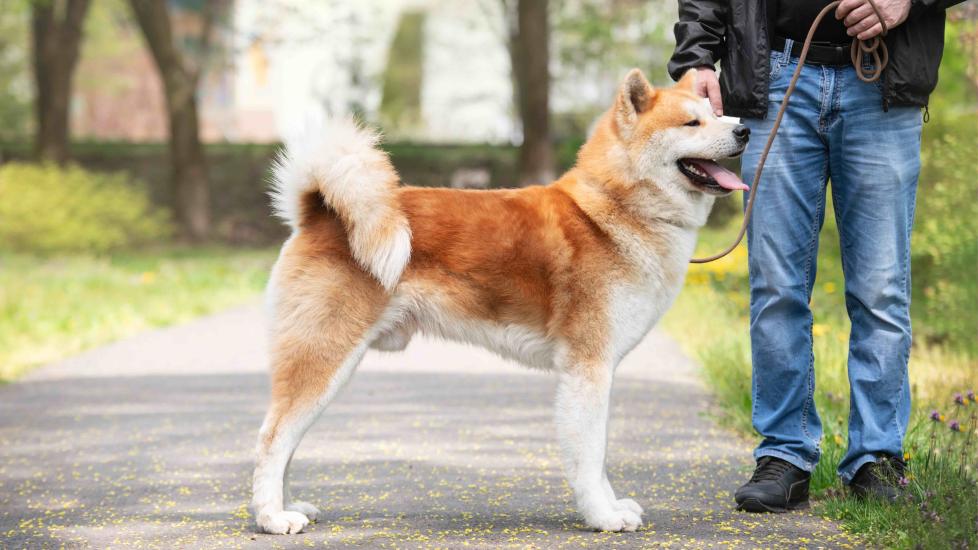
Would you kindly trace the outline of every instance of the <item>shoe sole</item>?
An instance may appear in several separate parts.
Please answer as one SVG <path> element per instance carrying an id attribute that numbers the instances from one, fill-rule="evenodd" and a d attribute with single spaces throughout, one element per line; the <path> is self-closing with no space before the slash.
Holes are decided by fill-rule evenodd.
<path id="1" fill-rule="evenodd" d="M 737 510 L 753 513 L 784 513 L 795 510 L 806 509 L 809 507 L 809 500 L 805 500 L 788 504 L 787 507 L 776 507 L 767 505 L 755 498 L 749 498 L 738 504 Z"/>

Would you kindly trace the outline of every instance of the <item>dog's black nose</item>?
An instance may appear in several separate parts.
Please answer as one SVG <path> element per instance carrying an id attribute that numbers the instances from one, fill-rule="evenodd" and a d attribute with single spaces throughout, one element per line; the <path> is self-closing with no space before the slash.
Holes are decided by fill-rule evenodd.
<path id="1" fill-rule="evenodd" d="M 737 125 L 733 130 L 734 135 L 739 141 L 746 142 L 749 140 L 750 130 L 749 128 L 743 125 Z"/>

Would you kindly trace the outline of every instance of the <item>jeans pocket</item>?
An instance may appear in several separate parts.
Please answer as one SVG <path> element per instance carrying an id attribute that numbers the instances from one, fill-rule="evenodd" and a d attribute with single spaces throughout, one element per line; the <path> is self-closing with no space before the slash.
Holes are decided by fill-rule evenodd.
<path id="1" fill-rule="evenodd" d="M 781 74 L 787 62 L 787 58 L 780 52 L 772 52 L 770 56 L 769 65 L 769 81 L 773 83 Z"/>

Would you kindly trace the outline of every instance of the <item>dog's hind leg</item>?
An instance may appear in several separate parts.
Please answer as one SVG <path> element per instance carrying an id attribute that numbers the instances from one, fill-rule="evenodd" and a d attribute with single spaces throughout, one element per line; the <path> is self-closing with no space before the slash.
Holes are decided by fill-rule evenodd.
<path id="1" fill-rule="evenodd" d="M 323 362 L 317 350 L 300 356 L 293 360 L 306 362 L 319 364 L 318 369 L 325 380 L 311 380 L 296 383 L 284 376 L 273 376 L 272 403 L 260 430 L 254 479 L 252 505 L 258 526 L 265 532 L 276 534 L 297 533 L 312 519 L 309 515 L 318 512 L 313 506 L 299 502 L 290 502 L 290 496 L 285 487 L 287 472 L 294 452 L 305 433 L 360 362 L 366 347 L 365 341 L 352 350 L 339 364 Z M 282 370 L 295 372 L 297 365 L 278 365 Z"/>
<path id="2" fill-rule="evenodd" d="M 307 430 L 350 376 L 362 359 L 386 301 L 383 292 L 376 283 L 342 268 L 317 270 L 304 265 L 297 278 L 284 285 L 276 297 L 271 346 L 272 360 L 272 381 L 271 402 L 259 435 L 253 486 L 252 506 L 259 528 L 269 534 L 299 533 L 318 510 L 306 503 L 292 502 L 284 485 L 293 453 Z"/>

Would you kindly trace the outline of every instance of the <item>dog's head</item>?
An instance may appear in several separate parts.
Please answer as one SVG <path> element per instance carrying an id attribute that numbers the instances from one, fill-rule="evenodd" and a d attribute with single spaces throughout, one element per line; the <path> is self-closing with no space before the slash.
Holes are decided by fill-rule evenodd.
<path id="1" fill-rule="evenodd" d="M 690 191 L 712 195 L 725 195 L 735 190 L 744 190 L 748 188 L 735 174 L 716 163 L 718 159 L 738 156 L 745 150 L 750 130 L 741 125 L 724 121 L 715 117 L 707 102 L 695 94 L 696 70 L 690 70 L 675 86 L 668 88 L 653 88 L 639 69 L 633 69 L 624 80 L 609 114 L 611 130 L 626 152 L 629 171 L 636 179 L 653 181 L 660 185 L 680 185 Z"/>

